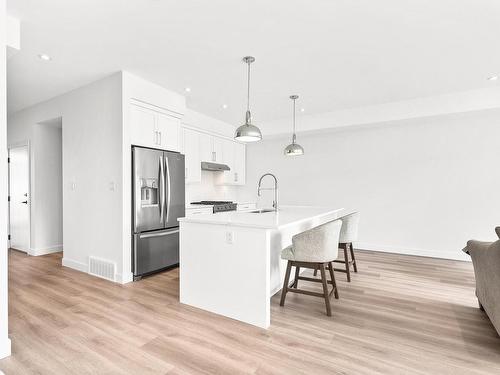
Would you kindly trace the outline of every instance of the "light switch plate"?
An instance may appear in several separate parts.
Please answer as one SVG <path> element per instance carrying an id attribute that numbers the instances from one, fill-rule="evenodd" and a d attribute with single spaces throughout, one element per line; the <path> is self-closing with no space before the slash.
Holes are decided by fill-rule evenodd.
<path id="1" fill-rule="evenodd" d="M 229 244 L 233 244 L 234 242 L 234 232 L 229 231 L 227 232 L 226 233 L 226 243 Z"/>

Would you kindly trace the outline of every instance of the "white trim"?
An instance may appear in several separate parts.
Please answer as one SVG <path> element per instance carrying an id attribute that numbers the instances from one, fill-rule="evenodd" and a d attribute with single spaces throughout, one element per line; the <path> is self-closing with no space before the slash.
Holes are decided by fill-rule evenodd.
<path id="1" fill-rule="evenodd" d="M 0 359 L 7 357 L 11 355 L 11 341 L 9 338 L 5 338 L 7 339 L 1 341 L 0 344 Z"/>
<path id="2" fill-rule="evenodd" d="M 125 284 L 133 281 L 133 274 L 132 272 L 128 272 L 123 274 L 118 273 L 116 274 L 115 279 L 116 282 L 121 284 Z"/>
<path id="3" fill-rule="evenodd" d="M 467 256 L 460 248 L 455 251 L 443 251 L 423 249 L 418 249 L 406 247 L 398 247 L 372 244 L 360 242 L 356 242 L 354 245 L 354 249 L 367 250 L 381 252 L 394 253 L 398 254 L 419 256 L 452 260 L 467 261 L 471 261 L 470 257 Z"/>
<path id="4" fill-rule="evenodd" d="M 62 265 L 69 268 L 82 272 L 86 273 L 94 277 L 99 277 L 88 273 L 88 264 L 76 261 L 63 257 L 62 261 Z M 123 274 L 117 273 L 114 281 L 106 279 L 106 280 L 122 284 L 125 284 L 133 281 L 133 274 L 130 272 L 128 272 Z"/>
<path id="5" fill-rule="evenodd" d="M 88 273 L 88 264 L 76 261 L 66 258 L 63 257 L 62 261 L 62 265 L 66 267 L 74 269 L 81 272 Z"/>
<path id="6" fill-rule="evenodd" d="M 30 249 L 28 248 L 12 247 L 9 246 L 9 249 L 11 249 L 15 251 L 23 252 L 29 255 Z"/>
<path id="7" fill-rule="evenodd" d="M 38 248 L 30 248 L 29 252 L 27 253 L 31 256 L 40 256 L 63 251 L 63 246 L 62 244 L 60 245 L 56 245 L 48 247 Z"/>

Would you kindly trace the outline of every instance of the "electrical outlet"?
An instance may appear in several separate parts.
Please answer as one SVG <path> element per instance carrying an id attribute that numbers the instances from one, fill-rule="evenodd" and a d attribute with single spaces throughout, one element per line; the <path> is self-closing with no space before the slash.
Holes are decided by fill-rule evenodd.
<path id="1" fill-rule="evenodd" d="M 229 244 L 233 244 L 234 242 L 234 232 L 226 232 L 226 243 Z"/>

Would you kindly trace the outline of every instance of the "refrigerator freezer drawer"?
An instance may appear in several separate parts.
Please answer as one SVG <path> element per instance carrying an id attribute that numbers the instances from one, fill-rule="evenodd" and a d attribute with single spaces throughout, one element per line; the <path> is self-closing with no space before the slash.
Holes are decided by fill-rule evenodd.
<path id="1" fill-rule="evenodd" d="M 134 235 L 134 239 L 133 270 L 134 276 L 139 276 L 165 268 L 179 263 L 179 228 L 172 228 L 172 229 L 143 233 Z"/>

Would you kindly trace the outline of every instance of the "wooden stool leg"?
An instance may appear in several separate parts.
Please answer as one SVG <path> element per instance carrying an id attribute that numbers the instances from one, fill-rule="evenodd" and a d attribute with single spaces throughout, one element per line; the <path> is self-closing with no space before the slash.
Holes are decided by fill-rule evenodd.
<path id="1" fill-rule="evenodd" d="M 326 264 L 322 263 L 320 265 L 320 269 L 323 287 L 323 291 L 325 300 L 327 315 L 327 316 L 331 316 L 331 308 L 330 303 L 328 289 L 328 285 L 325 270 L 325 265 Z"/>
<path id="2" fill-rule="evenodd" d="M 340 299 L 339 298 L 338 290 L 334 274 L 333 265 L 333 264 L 331 261 L 328 266 L 332 283 L 332 285 L 334 289 L 334 295 L 336 299 Z"/>
<path id="3" fill-rule="evenodd" d="M 351 281 L 350 270 L 348 252 L 348 244 L 344 244 L 344 258 L 346 270 L 347 277 L 347 281 L 349 282 Z"/>
<path id="4" fill-rule="evenodd" d="M 355 258 L 354 251 L 352 243 L 349 243 L 350 247 L 351 259 L 352 259 L 354 272 L 358 273 L 357 266 Z"/>
<path id="5" fill-rule="evenodd" d="M 291 261 L 288 261 L 287 266 L 284 283 L 283 285 L 280 303 L 280 306 L 284 306 L 286 295 L 286 294 L 288 290 L 288 285 L 290 276 L 291 268 Z"/>
<path id="6" fill-rule="evenodd" d="M 295 266 L 295 277 L 293 285 L 294 288 L 298 288 L 298 280 L 299 282 L 298 278 L 300 273 L 300 268 L 299 266 Z"/>

